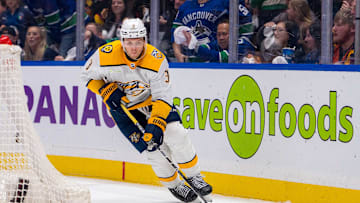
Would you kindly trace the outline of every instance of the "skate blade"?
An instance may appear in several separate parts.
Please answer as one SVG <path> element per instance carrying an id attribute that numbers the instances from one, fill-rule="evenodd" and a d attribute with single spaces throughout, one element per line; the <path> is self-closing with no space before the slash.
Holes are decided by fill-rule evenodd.
<path id="1" fill-rule="evenodd" d="M 204 196 L 203 196 L 205 200 L 209 203 L 213 202 L 213 200 L 211 194 L 209 194 Z"/>
<path id="2" fill-rule="evenodd" d="M 202 203 L 203 202 L 198 196 L 198 198 L 188 203 Z"/>
<path id="3" fill-rule="evenodd" d="M 207 203 L 212 203 L 213 201 L 212 196 L 211 198 L 211 194 L 207 194 L 209 195 L 203 196 Z M 193 201 L 189 203 L 204 203 L 204 200 L 199 197 L 196 197 L 198 198 Z"/>

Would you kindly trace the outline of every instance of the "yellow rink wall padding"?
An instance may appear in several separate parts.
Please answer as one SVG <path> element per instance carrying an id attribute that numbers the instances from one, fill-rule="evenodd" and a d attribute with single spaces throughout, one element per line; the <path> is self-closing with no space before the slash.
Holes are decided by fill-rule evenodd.
<path id="1" fill-rule="evenodd" d="M 233 196 L 274 201 L 285 201 L 289 200 L 293 203 L 356 203 L 360 202 L 360 190 L 356 190 L 332 187 L 275 180 L 271 179 L 250 177 L 210 172 L 202 172 L 206 181 L 213 185 L 214 193 Z M 56 168 L 65 175 L 80 176 L 130 182 L 155 185 L 161 186 L 158 180 L 150 165 L 119 161 L 105 160 L 88 158 L 48 155 L 49 159 Z"/>

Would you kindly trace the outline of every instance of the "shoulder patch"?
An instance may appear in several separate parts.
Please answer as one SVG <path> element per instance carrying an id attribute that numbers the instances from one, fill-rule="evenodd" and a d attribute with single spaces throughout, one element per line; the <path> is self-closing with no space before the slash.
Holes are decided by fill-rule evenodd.
<path id="1" fill-rule="evenodd" d="M 113 46 L 111 45 L 108 45 L 104 46 L 101 50 L 102 52 L 107 53 L 111 53 L 113 49 Z"/>
<path id="2" fill-rule="evenodd" d="M 162 59 L 163 58 L 163 54 L 155 49 L 154 49 L 151 54 L 152 56 L 158 59 Z"/>

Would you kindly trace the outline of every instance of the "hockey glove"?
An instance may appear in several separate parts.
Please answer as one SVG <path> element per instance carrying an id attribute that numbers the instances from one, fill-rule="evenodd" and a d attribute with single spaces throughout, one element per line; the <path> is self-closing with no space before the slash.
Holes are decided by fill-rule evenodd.
<path id="1" fill-rule="evenodd" d="M 119 86 L 115 83 L 105 83 L 99 90 L 99 92 L 103 99 L 103 101 L 111 110 L 115 110 L 119 108 L 120 108 L 120 106 L 121 102 L 126 103 L 128 103 L 129 102 L 127 98 L 126 99 L 126 94 L 117 87 Z"/>
<path id="2" fill-rule="evenodd" d="M 143 139 L 148 145 L 148 151 L 153 151 L 157 149 L 162 143 L 163 141 L 163 137 L 165 129 L 167 124 L 165 120 L 159 117 L 151 117 L 148 121 L 148 123 L 145 128 L 145 132 L 143 138 Z"/>

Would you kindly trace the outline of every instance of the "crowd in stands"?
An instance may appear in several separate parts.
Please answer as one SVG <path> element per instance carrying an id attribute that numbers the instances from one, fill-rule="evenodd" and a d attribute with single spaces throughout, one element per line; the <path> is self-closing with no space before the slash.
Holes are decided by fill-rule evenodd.
<path id="1" fill-rule="evenodd" d="M 229 54 L 229 44 L 236 43 L 238 49 L 239 63 L 272 63 L 276 64 L 299 63 L 305 63 L 316 64 L 320 63 L 321 47 L 321 0 L 239 0 L 238 12 L 239 16 L 237 28 L 239 34 L 237 42 L 229 42 L 229 35 L 230 28 L 229 19 L 229 0 L 160 0 L 160 13 L 159 20 L 160 40 L 159 49 L 165 53 L 171 62 L 228 62 Z M 0 34 L 9 37 L 12 43 L 18 45 L 23 49 L 22 60 L 43 61 L 55 60 L 60 61 L 67 61 L 76 60 L 76 0 L 0 0 Z M 140 18 L 150 32 L 150 0 L 85 0 L 84 56 L 86 60 L 100 46 L 119 37 L 119 29 L 124 19 L 130 17 Z M 332 29 L 333 53 L 333 64 L 354 64 L 355 14 L 356 0 L 333 0 L 333 25 Z"/>

